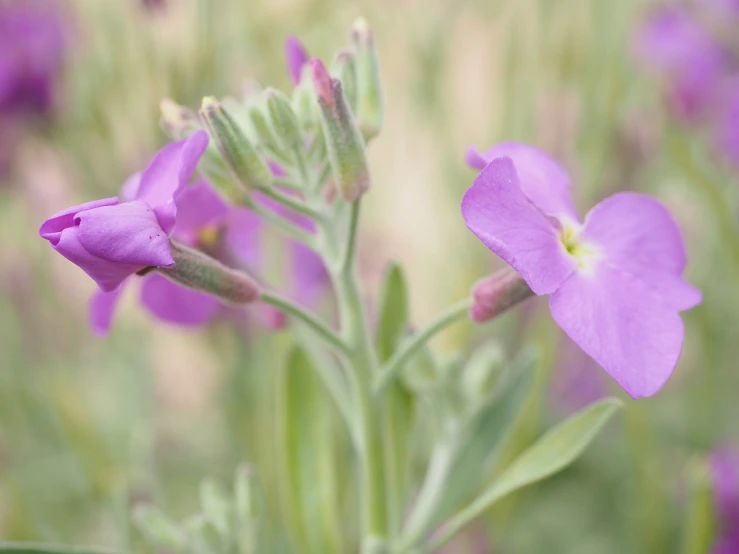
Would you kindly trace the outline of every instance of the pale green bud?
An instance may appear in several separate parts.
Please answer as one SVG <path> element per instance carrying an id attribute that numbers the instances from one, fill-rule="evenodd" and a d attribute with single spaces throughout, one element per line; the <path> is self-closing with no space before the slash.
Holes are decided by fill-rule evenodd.
<path id="1" fill-rule="evenodd" d="M 366 140 L 373 138 L 379 134 L 383 119 L 383 109 L 382 88 L 380 79 L 378 58 L 374 43 L 373 33 L 364 19 L 360 18 L 355 21 L 351 31 L 351 39 L 356 57 L 357 93 L 357 107 L 356 112 L 358 124 Z"/>
<path id="2" fill-rule="evenodd" d="M 331 69 L 331 74 L 341 82 L 344 93 L 353 112 L 356 116 L 357 104 L 357 72 L 355 55 L 347 51 L 339 51 L 334 59 Z"/>
<path id="3" fill-rule="evenodd" d="M 299 147 L 302 148 L 302 144 L 303 140 L 298 119 L 291 105 L 289 100 L 285 94 L 275 89 L 267 89 L 266 94 L 266 98 L 267 108 L 272 126 L 284 150 L 292 150 Z"/>

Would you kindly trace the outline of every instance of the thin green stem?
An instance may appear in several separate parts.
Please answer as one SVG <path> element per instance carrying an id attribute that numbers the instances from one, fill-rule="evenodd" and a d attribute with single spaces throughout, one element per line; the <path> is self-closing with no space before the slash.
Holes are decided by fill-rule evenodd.
<path id="1" fill-rule="evenodd" d="M 412 337 L 396 351 L 383 367 L 374 383 L 375 394 L 382 392 L 404 366 L 430 339 L 450 325 L 467 315 L 471 304 L 471 299 L 466 299 L 451 306 L 420 332 Z"/>
<path id="2" fill-rule="evenodd" d="M 268 292 L 262 292 L 260 300 L 265 303 L 276 307 L 288 314 L 300 320 L 339 352 L 346 354 L 348 350 L 347 344 L 332 330 L 327 325 L 314 315 L 303 310 L 303 309 L 284 297 Z"/>
<path id="3" fill-rule="evenodd" d="M 315 250 L 315 241 L 314 236 L 279 216 L 270 210 L 263 207 L 252 200 L 249 200 L 244 203 L 247 207 L 269 222 L 281 231 L 291 237 L 305 244 Z"/>
<path id="4" fill-rule="evenodd" d="M 341 272 L 350 272 L 354 261 L 356 251 L 357 235 L 361 205 L 360 207 L 361 198 L 351 205 L 350 217 L 346 243 L 341 264 Z"/>
<path id="5" fill-rule="evenodd" d="M 300 191 L 304 188 L 297 183 L 287 179 L 274 179 L 274 185 L 287 190 Z"/>
<path id="6" fill-rule="evenodd" d="M 259 191 L 266 196 L 271 199 L 296 212 L 300 213 L 309 217 L 316 221 L 322 221 L 323 215 L 309 206 L 299 199 L 289 195 L 283 194 L 274 188 L 268 187 L 270 188 L 260 188 Z"/>

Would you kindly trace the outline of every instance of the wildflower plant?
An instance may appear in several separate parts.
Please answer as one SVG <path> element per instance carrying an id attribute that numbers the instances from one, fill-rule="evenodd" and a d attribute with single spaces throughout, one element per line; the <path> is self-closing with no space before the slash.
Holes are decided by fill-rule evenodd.
<path id="1" fill-rule="evenodd" d="M 374 186 L 365 152 L 382 129 L 383 101 L 378 61 L 371 30 L 362 19 L 352 27 L 350 48 L 337 53 L 329 71 L 321 59 L 310 59 L 297 38 L 287 41 L 286 52 L 293 91 L 253 88 L 244 99 L 205 97 L 197 112 L 167 99 L 162 104 L 162 125 L 173 141 L 158 153 L 146 169 L 125 183 L 120 197 L 94 201 L 59 212 L 41 225 L 40 236 L 95 280 L 101 291 L 92 299 L 92 325 L 97 332 L 106 331 L 121 287 L 141 278 L 144 304 L 161 319 L 188 324 L 205 324 L 219 309 L 240 310 L 249 305 L 266 306 L 284 315 L 297 341 L 285 364 L 297 385 L 305 371 L 315 371 L 331 398 L 351 448 L 351 466 L 356 465 L 358 510 L 347 509 L 326 523 L 321 506 L 332 491 L 304 491 L 288 469 L 283 487 L 291 516 L 285 526 L 293 552 L 434 553 L 504 496 L 561 470 L 577 458 L 622 404 L 612 397 L 586 407 L 513 456 L 507 455 L 533 386 L 535 357 L 526 352 L 511 361 L 489 343 L 472 352 L 466 364 L 445 364 L 433 357 L 427 343 L 453 323 L 468 317 L 477 322 L 488 321 L 535 295 L 550 295 L 551 314 L 562 329 L 633 397 L 650 396 L 662 387 L 676 365 L 684 338 L 679 312 L 700 303 L 700 293 L 681 277 L 686 261 L 680 232 L 667 210 L 655 199 L 626 192 L 601 201 L 580 224 L 571 199 L 569 177 L 554 159 L 532 147 L 509 142 L 482 153 L 470 149 L 467 160 L 480 171 L 462 202 L 462 216 L 471 232 L 512 267 L 478 282 L 470 295 L 412 333 L 407 314 L 409 291 L 400 265 L 388 268 L 377 308 L 369 309 L 356 264 L 363 198 Z M 136 512 L 137 525 L 154 546 L 172 552 L 263 552 L 267 512 L 255 474 L 240 469 L 231 494 L 206 481 L 202 493 L 203 514 L 180 524 L 151 508 Z M 253 246 L 262 225 L 272 226 L 285 235 L 293 285 L 280 293 L 260 273 Z M 295 390 L 296 403 L 278 407 L 292 414 L 288 436 L 298 438 L 310 428 L 311 410 L 301 412 L 300 391 Z M 315 287 L 333 290 L 334 317 L 323 317 L 312 307 Z M 301 473 L 322 468 L 307 466 L 288 440 L 280 465 Z M 428 448 L 417 446 L 422 428 L 431 436 Z M 331 444 L 313 443 L 310 447 L 329 456 Z M 421 461 L 423 478 L 415 480 L 412 470 Z M 329 530 L 341 528 L 340 539 Z"/>

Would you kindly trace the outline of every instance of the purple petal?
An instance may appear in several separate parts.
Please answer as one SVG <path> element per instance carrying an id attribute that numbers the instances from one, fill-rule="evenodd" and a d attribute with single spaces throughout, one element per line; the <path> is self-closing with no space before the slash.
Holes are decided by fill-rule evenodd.
<path id="1" fill-rule="evenodd" d="M 722 520 L 739 523 L 739 449 L 725 446 L 714 451 L 710 457 L 710 464 L 713 483 L 713 490 L 719 515 Z"/>
<path id="2" fill-rule="evenodd" d="M 198 326 L 207 324 L 219 313 L 223 306 L 220 302 L 213 297 L 201 292 L 186 288 L 174 283 L 157 273 L 150 273 L 143 280 L 141 288 L 141 301 L 150 313 L 159 319 L 169 323 L 185 326 Z"/>
<path id="3" fill-rule="evenodd" d="M 120 284 L 116 289 L 110 292 L 105 292 L 101 290 L 96 291 L 90 301 L 89 308 L 89 312 L 90 324 L 94 333 L 101 337 L 105 336 L 109 331 L 114 313 L 121 295 L 126 286 L 128 279 Z"/>
<path id="4" fill-rule="evenodd" d="M 209 138 L 207 133 L 202 130 L 198 130 L 186 139 L 167 145 L 158 152 L 142 174 L 140 187 L 136 198 L 147 203 L 154 209 L 161 227 L 167 235 L 171 233 L 175 223 L 176 209 L 174 198 L 179 189 L 187 183 L 194 173 L 200 158 L 207 147 Z"/>
<path id="5" fill-rule="evenodd" d="M 467 149 L 465 153 L 465 160 L 467 165 L 474 169 L 481 170 L 486 166 L 488 162 L 483 155 L 474 145 L 470 145 Z"/>
<path id="6" fill-rule="evenodd" d="M 119 197 L 121 202 L 129 202 L 135 200 L 138 194 L 139 189 L 140 189 L 142 172 L 138 172 L 130 176 L 124 183 L 120 190 Z"/>
<path id="7" fill-rule="evenodd" d="M 293 85 L 300 84 L 303 67 L 308 63 L 308 56 L 304 47 L 298 38 L 294 36 L 289 36 L 285 44 L 285 51 L 287 68 Z"/>
<path id="8" fill-rule="evenodd" d="M 79 240 L 86 250 L 91 254 L 109 262 L 142 266 L 158 266 L 167 267 L 174 264 L 167 235 L 160 226 L 151 207 L 142 201 L 135 201 L 111 206 L 106 206 L 78 213 L 75 220 L 79 223 Z"/>
<path id="9" fill-rule="evenodd" d="M 658 200 L 637 193 L 625 192 L 613 195 L 596 205 L 587 215 L 582 234 L 584 240 L 599 245 L 602 249 L 605 261 L 643 283 L 669 307 L 675 310 L 685 310 L 699 304 L 702 297 L 701 292 L 681 277 L 686 264 L 686 255 L 680 230 L 667 209 Z"/>
<path id="10" fill-rule="evenodd" d="M 177 221 L 175 233 L 178 237 L 182 237 L 186 240 L 194 240 L 197 236 L 198 232 L 209 226 L 220 226 L 228 215 L 230 208 L 206 181 L 200 180 L 192 185 L 184 187 L 178 194 L 175 201 L 177 208 Z"/>
<path id="11" fill-rule="evenodd" d="M 49 241 L 55 246 L 59 242 L 62 230 L 75 226 L 75 217 L 78 213 L 95 208 L 106 206 L 112 206 L 118 204 L 118 198 L 105 198 L 107 199 L 95 200 L 79 205 L 71 207 L 56 213 L 43 222 L 39 230 L 39 235 L 43 238 Z"/>
<path id="12" fill-rule="evenodd" d="M 462 213 L 468 228 L 491 250 L 518 271 L 534 292 L 539 295 L 553 293 L 573 271 L 576 265 L 575 259 L 567 254 L 559 239 L 555 228 L 529 201 L 521 190 L 514 165 L 510 158 L 497 158 L 485 167 L 465 194 L 462 203 Z"/>
<path id="13" fill-rule="evenodd" d="M 515 142 L 505 142 L 496 145 L 486 151 L 482 158 L 488 161 L 501 157 L 508 157 L 512 159 L 519 181 L 521 190 L 532 203 L 547 216 L 563 219 L 568 218 L 575 221 L 579 220 L 577 213 L 572 203 L 570 192 L 570 180 L 566 172 L 554 158 L 535 147 Z"/>
<path id="14" fill-rule="evenodd" d="M 717 116 L 717 145 L 719 150 L 735 167 L 739 168 L 739 78 L 729 85 L 732 89 Z"/>
<path id="15" fill-rule="evenodd" d="M 143 265 L 116 263 L 93 254 L 86 249 L 81 242 L 79 236 L 80 226 L 68 228 L 61 232 L 56 244 L 52 243 L 55 250 L 87 273 L 98 285 L 104 292 L 110 292 L 118 288 L 125 279 L 144 268 Z M 106 207 L 101 209 L 110 209 Z"/>
<path id="16" fill-rule="evenodd" d="M 291 246 L 292 254 L 292 278 L 296 300 L 303 305 L 310 306 L 314 304 L 327 289 L 330 279 L 328 272 L 321 258 L 311 249 L 302 243 L 294 241 Z"/>
<path id="17" fill-rule="evenodd" d="M 637 54 L 645 63 L 660 71 L 675 72 L 694 64 L 699 64 L 721 55 L 721 49 L 710 34 L 686 8 L 675 5 L 659 7 L 651 13 L 638 35 L 636 44 Z"/>
<path id="18" fill-rule="evenodd" d="M 225 240 L 228 250 L 234 253 L 238 258 L 239 263 L 249 268 L 257 268 L 261 265 L 262 256 L 261 241 L 264 228 L 263 221 L 254 212 L 244 209 L 233 209 L 229 215 L 225 236 Z"/>
<path id="19" fill-rule="evenodd" d="M 592 275 L 572 274 L 550 298 L 550 307 L 553 318 L 572 340 L 599 364 L 633 398 L 653 395 L 664 384 L 673 371 L 680 354 L 684 333 L 683 324 L 677 312 L 667 307 L 661 298 L 634 277 L 607 264 L 598 264 Z"/>

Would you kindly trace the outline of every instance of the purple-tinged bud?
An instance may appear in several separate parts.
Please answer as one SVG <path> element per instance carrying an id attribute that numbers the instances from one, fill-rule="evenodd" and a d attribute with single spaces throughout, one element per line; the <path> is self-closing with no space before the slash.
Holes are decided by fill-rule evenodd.
<path id="1" fill-rule="evenodd" d="M 351 31 L 351 39 L 354 49 L 356 60 L 356 78 L 357 106 L 356 110 L 357 122 L 366 141 L 380 134 L 383 118 L 383 107 L 382 90 L 379 72 L 379 65 L 372 32 L 367 23 L 362 17 L 355 21 Z"/>
<path id="2" fill-rule="evenodd" d="M 312 58 L 310 62 L 311 75 L 317 97 L 320 101 L 333 108 L 336 102 L 334 90 L 331 77 L 322 61 L 317 58 Z"/>
<path id="3" fill-rule="evenodd" d="M 343 90 L 346 97 L 353 112 L 356 114 L 357 104 L 357 80 L 356 61 L 353 53 L 346 51 L 341 51 L 337 53 L 332 64 L 331 73 L 335 78 L 339 79 L 342 84 Z"/>
<path id="4" fill-rule="evenodd" d="M 175 261 L 174 266 L 167 268 L 162 267 L 155 269 L 169 279 L 183 286 L 215 296 L 224 302 L 235 305 L 241 305 L 256 302 L 259 298 L 261 293 L 258 284 L 246 273 L 229 268 L 213 258 L 199 251 L 171 241 L 171 254 Z"/>
<path id="5" fill-rule="evenodd" d="M 233 117 L 212 97 L 204 97 L 200 113 L 225 163 L 230 169 L 236 179 L 248 190 L 269 187 L 272 182 L 272 175 L 267 165 L 252 145 L 244 131 Z"/>
<path id="6" fill-rule="evenodd" d="M 292 82 L 294 86 L 300 84 L 302 72 L 309 59 L 306 50 L 300 40 L 294 36 L 289 36 L 285 43 L 285 52 L 287 68 Z"/>
<path id="7" fill-rule="evenodd" d="M 160 102 L 160 110 L 161 116 L 160 123 L 163 130 L 169 137 L 175 140 L 181 140 L 189 136 L 194 132 L 202 127 L 195 112 L 186 107 L 180 105 L 170 99 L 166 98 Z"/>
<path id="8" fill-rule="evenodd" d="M 326 147 L 337 190 L 343 199 L 349 202 L 355 202 L 370 186 L 370 178 L 364 150 L 365 144 L 343 91 L 341 83 L 338 79 L 332 79 L 321 61 L 314 58 L 311 62 L 311 74 L 317 96 Z"/>
<path id="9" fill-rule="evenodd" d="M 503 269 L 478 281 L 472 288 L 472 296 L 473 302 L 470 312 L 470 318 L 477 323 L 483 323 L 496 317 L 520 302 L 534 295 L 533 291 L 518 273 L 511 269 Z"/>

